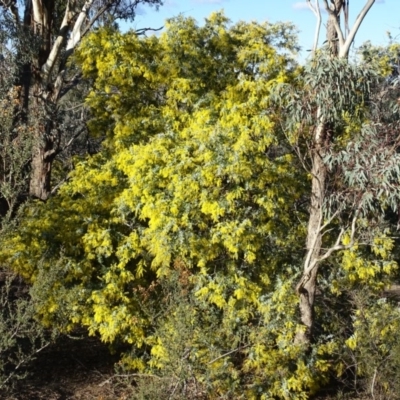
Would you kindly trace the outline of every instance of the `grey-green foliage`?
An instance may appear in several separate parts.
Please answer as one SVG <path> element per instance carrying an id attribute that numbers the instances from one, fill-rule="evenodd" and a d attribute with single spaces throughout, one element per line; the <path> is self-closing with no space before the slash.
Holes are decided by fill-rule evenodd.
<path id="1" fill-rule="evenodd" d="M 11 387 L 17 380 L 24 379 L 27 374 L 25 367 L 34 359 L 36 355 L 48 345 L 50 341 L 46 336 L 43 328 L 34 318 L 35 312 L 34 305 L 27 293 L 22 293 L 24 286 L 20 284 L 15 276 L 8 276 L 2 271 L 0 286 L 0 393 Z"/>
<path id="2" fill-rule="evenodd" d="M 346 59 L 332 58 L 321 55 L 314 58 L 305 66 L 304 81 L 306 90 L 309 92 L 310 99 L 308 115 L 311 123 L 315 122 L 312 118 L 312 110 L 316 107 L 320 107 L 320 112 L 326 122 L 338 123 L 346 112 L 356 117 L 369 97 L 371 86 L 377 78 L 376 71 L 348 62 Z"/>
<path id="3" fill-rule="evenodd" d="M 11 221 L 17 210 L 18 205 L 27 191 L 28 180 L 28 172 L 27 168 L 31 157 L 32 141 L 32 135 L 29 128 L 29 124 L 15 123 L 16 118 L 21 110 L 19 99 L 19 89 L 12 86 L 15 76 L 13 54 L 3 47 L 3 53 L 0 62 L 0 200 L 0 235 L 4 235 L 5 231 L 11 228 Z M 0 266 L 0 391 L 3 392 L 17 380 L 25 378 L 26 372 L 25 367 L 39 351 L 47 345 L 43 329 L 34 318 L 35 312 L 34 305 L 29 295 L 25 292 L 28 288 L 7 272 L 4 266 Z"/>
<path id="4" fill-rule="evenodd" d="M 331 58 L 321 51 L 307 62 L 298 78 L 297 84 L 279 84 L 274 93 L 274 100 L 282 106 L 285 117 L 283 128 L 290 131 L 296 130 L 300 126 L 314 127 L 320 122 L 332 124 L 337 129 L 344 124 L 343 115 L 349 114 L 358 119 L 362 117 L 361 113 L 370 94 L 371 88 L 377 80 L 377 75 L 376 71 L 367 67 L 351 63 L 344 59 Z"/>
<path id="5" fill-rule="evenodd" d="M 283 84 L 278 86 L 274 98 L 279 101 L 285 116 L 282 125 L 294 143 L 298 143 L 301 135 L 309 145 L 306 149 L 300 149 L 305 167 L 314 150 L 313 133 L 319 124 L 324 124 L 328 136 L 329 142 L 323 153 L 324 161 L 328 169 L 324 209 L 326 219 L 334 214 L 339 217 L 344 214 L 351 219 L 354 215 L 365 216 L 369 213 L 382 213 L 389 207 L 396 211 L 400 198 L 400 187 L 398 183 L 400 174 L 399 135 L 399 108 L 393 100 L 394 82 L 391 86 L 379 76 L 378 71 L 364 63 L 358 64 L 342 59 L 328 57 L 323 53 L 319 53 L 307 63 L 296 85 Z"/>
<path id="6" fill-rule="evenodd" d="M 359 210 L 359 215 L 365 215 L 371 212 L 378 214 L 384 212 L 389 207 L 393 210 L 397 210 L 400 199 L 400 167 L 399 138 L 398 129 L 400 128 L 399 123 L 383 126 L 378 123 L 371 122 L 362 126 L 361 131 L 354 135 L 344 148 L 338 151 L 329 151 L 325 158 L 326 164 L 335 175 L 340 175 L 342 180 L 342 186 L 329 197 L 330 208 L 339 208 L 351 207 Z"/>

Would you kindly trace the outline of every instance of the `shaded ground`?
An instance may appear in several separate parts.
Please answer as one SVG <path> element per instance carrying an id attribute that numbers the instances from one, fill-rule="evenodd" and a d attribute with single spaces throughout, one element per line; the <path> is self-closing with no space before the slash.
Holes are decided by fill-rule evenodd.
<path id="1" fill-rule="evenodd" d="M 127 399 L 128 394 L 114 386 L 115 380 L 106 381 L 115 373 L 114 364 L 118 361 L 119 355 L 111 355 L 108 348 L 96 338 L 86 338 L 82 340 L 64 338 L 53 345 L 48 347 L 38 354 L 37 358 L 29 367 L 30 376 L 19 383 L 12 393 L 5 395 L 0 395 L 0 399 L 9 400 L 65 400 L 69 399 L 84 400 L 102 400 Z"/>

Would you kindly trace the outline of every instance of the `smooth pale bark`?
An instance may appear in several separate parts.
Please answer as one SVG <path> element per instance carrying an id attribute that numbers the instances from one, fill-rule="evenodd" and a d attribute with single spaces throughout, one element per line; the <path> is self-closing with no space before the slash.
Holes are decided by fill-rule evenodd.
<path id="1" fill-rule="evenodd" d="M 321 21 L 322 21 L 321 17 L 321 13 L 319 5 L 319 0 L 315 0 L 314 6 L 311 2 L 311 0 L 307 0 L 307 2 L 310 8 L 315 15 L 317 19 L 316 29 L 315 31 L 313 49 L 312 47 L 313 54 L 314 54 L 318 47 L 318 42 L 320 33 Z"/>
<path id="2" fill-rule="evenodd" d="M 342 230 L 338 236 L 335 244 L 323 252 L 322 245 L 322 240 L 325 227 L 322 210 L 325 199 L 325 191 L 327 182 L 329 178 L 323 159 L 331 144 L 331 138 L 328 132 L 324 117 L 321 113 L 321 109 L 318 109 L 313 136 L 313 146 L 311 150 L 311 159 L 312 163 L 311 174 L 311 202 L 309 212 L 309 219 L 307 228 L 306 255 L 303 267 L 303 274 L 296 288 L 299 298 L 300 317 L 303 327 L 297 334 L 295 338 L 295 343 L 309 345 L 313 337 L 315 295 L 317 287 L 318 272 L 321 262 L 329 257 L 333 252 L 350 247 L 341 245 Z M 328 5 L 328 0 L 323 0 L 327 12 L 329 16 L 327 28 L 327 37 L 332 57 L 347 58 L 350 47 L 361 24 L 375 0 L 368 0 L 356 20 L 346 39 L 340 27 L 340 13 L 343 8 L 345 0 L 335 0 Z M 357 216 L 356 211 L 351 228 L 351 245 L 353 241 Z M 315 3 L 315 14 L 319 16 L 319 2 Z M 318 42 L 318 38 L 314 38 L 314 45 Z"/>
<path id="3" fill-rule="evenodd" d="M 303 268 L 303 274 L 301 279 L 296 288 L 299 296 L 299 302 L 301 321 L 304 326 L 304 330 L 298 332 L 295 341 L 298 343 L 307 343 L 311 340 L 314 321 L 314 302 L 317 285 L 318 265 L 318 260 L 320 257 L 322 242 L 322 237 L 323 215 L 322 208 L 325 195 L 325 185 L 327 178 L 327 171 L 323 159 L 324 154 L 327 143 L 327 132 L 324 122 L 320 121 L 316 129 L 314 136 L 314 148 L 312 154 L 312 166 L 311 173 L 312 177 L 310 214 L 307 231 L 307 239 L 306 243 L 307 253 Z"/>

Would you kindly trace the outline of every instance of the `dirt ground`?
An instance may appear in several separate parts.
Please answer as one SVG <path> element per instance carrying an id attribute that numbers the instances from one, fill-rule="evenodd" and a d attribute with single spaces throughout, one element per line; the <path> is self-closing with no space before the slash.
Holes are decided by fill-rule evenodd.
<path id="1" fill-rule="evenodd" d="M 54 345 L 48 347 L 38 354 L 37 358 L 29 367 L 29 377 L 19 383 L 11 393 L 0 395 L 0 400 L 108 400 L 129 399 L 128 389 L 118 388 L 116 380 L 111 378 L 115 375 L 114 365 L 118 361 L 119 355 L 111 355 L 108 347 L 95 338 L 85 338 L 81 340 L 66 338 L 60 340 Z"/>

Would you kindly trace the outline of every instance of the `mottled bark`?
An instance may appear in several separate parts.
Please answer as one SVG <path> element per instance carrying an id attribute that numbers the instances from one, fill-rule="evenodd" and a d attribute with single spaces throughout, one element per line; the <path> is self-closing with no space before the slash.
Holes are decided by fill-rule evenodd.
<path id="1" fill-rule="evenodd" d="M 54 0 L 32 0 L 29 10 L 29 14 L 25 16 L 26 20 L 30 22 L 30 28 L 40 40 L 40 47 L 37 56 L 33 58 L 30 68 L 32 72 L 32 80 L 30 83 L 31 96 L 28 112 L 35 114 L 30 116 L 30 119 L 38 119 L 34 125 L 34 137 L 32 153 L 31 174 L 30 179 L 29 192 L 31 196 L 42 200 L 46 200 L 50 193 L 51 171 L 53 158 L 49 156 L 49 151 L 53 150 L 54 144 L 54 140 L 47 134 L 50 129 L 48 125 L 52 123 L 50 116 L 45 112 L 49 107 L 45 104 L 48 100 L 49 94 L 41 72 L 42 67 L 46 62 L 52 49 L 51 34 L 54 10 Z"/>
<path id="2" fill-rule="evenodd" d="M 335 0 L 330 6 L 332 13 L 329 14 L 327 24 L 327 39 L 331 55 L 334 57 L 337 57 L 339 53 L 339 38 L 338 33 L 336 29 L 336 24 L 340 24 L 340 14 L 342 10 L 345 0 Z"/>
<path id="3" fill-rule="evenodd" d="M 35 148 L 32 157 L 32 173 L 30 183 L 30 194 L 35 197 L 43 200 L 47 199 L 51 189 L 50 183 L 51 177 L 51 162 L 48 160 L 46 160 L 45 149 L 43 146 L 35 146 Z"/>

